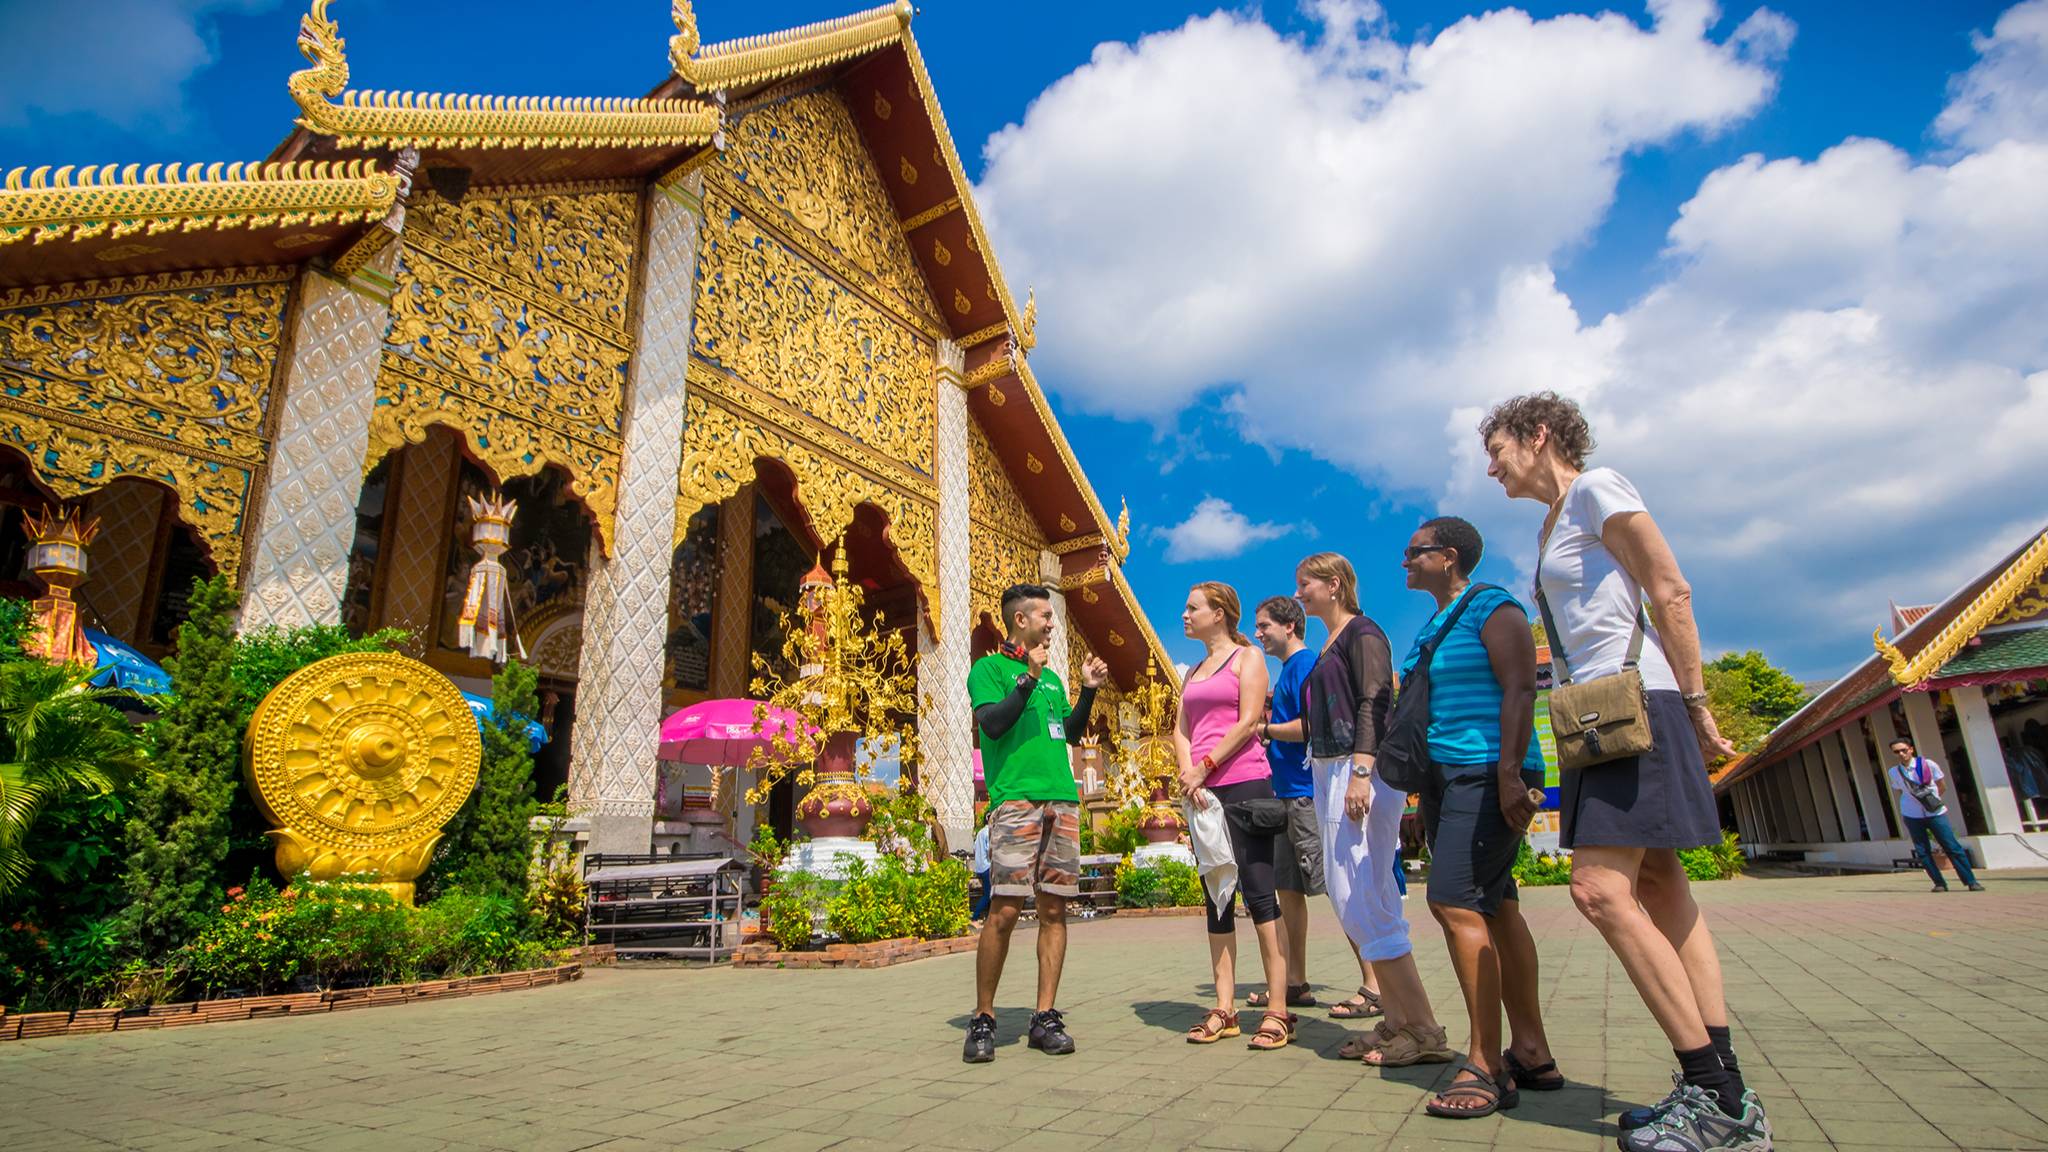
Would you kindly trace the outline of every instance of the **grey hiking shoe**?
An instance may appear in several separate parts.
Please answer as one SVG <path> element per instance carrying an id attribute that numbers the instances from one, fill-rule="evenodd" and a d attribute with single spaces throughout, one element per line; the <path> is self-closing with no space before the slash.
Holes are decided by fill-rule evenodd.
<path id="1" fill-rule="evenodd" d="M 1694 1085 L 1682 1084 L 1647 1125 L 1622 1133 L 1616 1144 L 1624 1152 L 1773 1152 L 1771 1134 L 1761 1104 L 1750 1091 L 1744 1094 L 1744 1114 L 1739 1118 L 1727 1116 L 1708 1093 Z"/>

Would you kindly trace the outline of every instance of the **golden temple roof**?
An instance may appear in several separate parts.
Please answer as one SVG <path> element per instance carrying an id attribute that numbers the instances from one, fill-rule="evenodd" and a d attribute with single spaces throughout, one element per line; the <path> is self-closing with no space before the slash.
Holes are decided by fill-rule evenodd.
<path id="1" fill-rule="evenodd" d="M 670 41 L 670 57 L 675 75 L 702 91 L 721 91 L 777 80 L 847 60 L 900 40 L 915 11 L 907 0 L 903 0 L 847 16 L 782 31 L 699 47 L 695 16 L 689 0 L 674 0 L 672 9 L 678 32 Z"/>
<path id="2" fill-rule="evenodd" d="M 1928 681 L 1986 627 L 2007 621 L 2019 600 L 2048 573 L 2048 532 L 2043 532 L 1909 660 L 1899 648 L 1885 640 L 1881 631 L 1873 633 L 1874 648 L 1886 661 L 1893 683 L 1908 687 Z M 2038 612 L 2038 603 L 2029 606 Z"/>
<path id="3" fill-rule="evenodd" d="M 335 137 L 343 147 L 505 147 L 528 148 L 651 147 L 701 143 L 712 140 L 722 120 L 717 107 L 693 99 L 514 97 L 348 90 L 349 72 L 336 22 L 326 16 L 329 0 L 314 0 L 302 21 L 297 46 L 312 66 L 292 74 L 287 85 L 302 114 L 297 122 L 313 132 Z"/>
<path id="4" fill-rule="evenodd" d="M 365 221 L 384 217 L 398 193 L 398 179 L 365 159 L 336 163 L 257 163 L 170 165 L 87 166 L 74 172 L 73 166 L 12 169 L 0 191 L 0 246 L 33 234 L 36 244 L 66 236 L 77 239 L 168 231 Z"/>

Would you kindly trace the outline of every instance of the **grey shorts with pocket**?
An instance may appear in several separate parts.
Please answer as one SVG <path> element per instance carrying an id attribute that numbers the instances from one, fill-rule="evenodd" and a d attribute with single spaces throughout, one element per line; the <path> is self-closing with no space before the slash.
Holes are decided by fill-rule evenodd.
<path id="1" fill-rule="evenodd" d="M 1288 809 L 1285 841 L 1275 859 L 1275 890 L 1317 895 L 1324 892 L 1323 857 L 1320 824 L 1313 797 L 1286 798 Z"/>

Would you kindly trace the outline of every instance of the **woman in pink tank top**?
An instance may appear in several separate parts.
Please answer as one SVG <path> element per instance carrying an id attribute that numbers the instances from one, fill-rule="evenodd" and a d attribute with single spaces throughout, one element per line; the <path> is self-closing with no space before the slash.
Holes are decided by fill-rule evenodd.
<path id="1" fill-rule="evenodd" d="M 1174 739 L 1183 794 L 1198 808 L 1222 803 L 1239 886 L 1259 943 L 1271 1006 L 1286 1004 L 1287 964 L 1275 886 L 1276 838 L 1272 830 L 1258 832 L 1247 818 L 1258 800 L 1274 806 L 1268 762 L 1253 733 L 1264 714 L 1269 680 L 1263 654 L 1239 633 L 1240 601 L 1230 586 L 1209 581 L 1193 588 L 1182 616 L 1185 634 L 1203 643 L 1207 653 L 1183 683 L 1180 714 Z M 1235 1007 L 1236 938 L 1233 906 L 1217 908 L 1204 887 L 1208 935 L 1217 1003 L 1187 1034 L 1188 1042 L 1205 1044 L 1242 1034 Z M 1267 1010 L 1248 1046 L 1261 1052 L 1285 1047 L 1293 1037 L 1296 1017 L 1284 1011 Z"/>

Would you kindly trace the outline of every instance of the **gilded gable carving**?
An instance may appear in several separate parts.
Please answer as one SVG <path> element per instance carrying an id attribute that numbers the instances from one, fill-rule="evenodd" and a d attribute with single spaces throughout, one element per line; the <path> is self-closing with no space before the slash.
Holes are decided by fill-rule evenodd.
<path id="1" fill-rule="evenodd" d="M 503 480 L 554 464 L 569 472 L 572 488 L 590 509 L 608 552 L 622 442 L 621 406 L 632 352 L 628 309 L 640 216 L 638 194 L 624 191 L 495 196 L 475 191 L 458 206 L 430 196 L 408 216 L 404 256 L 392 302 L 392 324 L 381 366 L 367 467 L 401 444 L 420 442 L 436 421 L 462 431 L 471 451 Z"/>
<path id="2" fill-rule="evenodd" d="M 221 571 L 231 574 L 239 568 L 243 512 L 253 475 L 265 459 L 264 421 L 282 342 L 283 317 L 289 290 L 281 271 L 269 282 L 73 300 L 51 306 L 0 312 L 0 440 L 27 455 L 39 479 L 64 498 L 80 497 L 120 477 L 155 480 L 177 492 L 179 515 L 199 530 Z"/>
<path id="3" fill-rule="evenodd" d="M 927 592 L 937 589 L 936 504 L 932 499 L 875 479 L 825 449 L 692 390 L 686 400 L 683 452 L 678 479 L 675 544 L 679 545 L 694 514 L 731 496 L 754 479 L 756 458 L 776 459 L 794 472 L 798 500 L 821 536 L 829 542 L 851 527 L 858 504 L 873 504 L 889 520 L 888 537 L 912 575 Z"/>
<path id="4" fill-rule="evenodd" d="M 975 558 L 970 581 L 971 609 L 977 619 L 984 612 L 998 620 L 1001 591 L 1014 584 L 1041 581 L 1041 556 L 1047 541 L 1008 476 L 981 426 L 969 421 L 969 526 L 970 554 Z"/>
<path id="5" fill-rule="evenodd" d="M 887 193 L 847 107 L 835 91 L 809 91 L 746 113 L 727 123 L 727 165 L 734 180 L 770 204 L 782 217 L 821 239 L 830 249 L 869 277 L 895 302 L 936 325 L 941 323 L 921 271 L 908 246 Z"/>
<path id="6" fill-rule="evenodd" d="M 936 441 L 936 382 L 932 368 L 935 347 L 769 234 L 748 215 L 710 196 L 699 257 L 695 323 L 695 354 L 740 380 L 767 402 L 809 422 L 823 438 L 848 437 L 912 472 L 925 486 L 932 482 Z"/>

